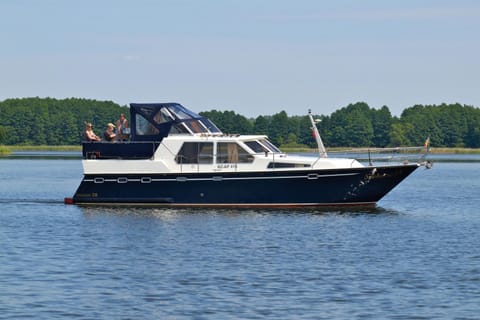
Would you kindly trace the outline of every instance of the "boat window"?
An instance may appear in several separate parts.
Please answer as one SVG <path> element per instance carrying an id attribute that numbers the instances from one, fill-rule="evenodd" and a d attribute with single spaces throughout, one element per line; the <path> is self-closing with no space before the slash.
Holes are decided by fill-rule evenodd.
<path id="1" fill-rule="evenodd" d="M 180 164 L 209 164 L 213 163 L 213 143 L 207 142 L 185 142 L 179 152 L 175 158 L 175 161 Z"/>
<path id="2" fill-rule="evenodd" d="M 169 133 L 172 134 L 188 134 L 190 133 L 187 128 L 185 124 L 182 122 L 183 123 L 174 124 L 171 128 Z"/>
<path id="3" fill-rule="evenodd" d="M 171 130 L 171 133 L 222 133 L 208 118 L 203 118 L 197 114 L 192 111 L 187 109 L 182 106 L 177 104 L 173 104 L 168 107 L 168 109 L 164 108 L 160 110 L 163 112 L 163 118 L 167 121 L 172 121 L 173 119 L 186 120 L 183 125 Z M 183 127 L 188 127 L 189 131 Z M 191 119 L 191 121 L 187 120 Z"/>
<path id="4" fill-rule="evenodd" d="M 189 110 L 178 104 L 173 104 L 168 107 L 169 111 L 173 114 L 174 114 L 176 118 L 181 119 L 188 119 L 199 118 L 201 117 L 197 114 Z"/>
<path id="5" fill-rule="evenodd" d="M 190 129 L 192 133 L 208 133 L 208 130 L 197 120 L 191 120 L 193 121 L 188 121 L 184 122 L 186 126 Z"/>
<path id="6" fill-rule="evenodd" d="M 248 141 L 244 143 L 256 153 L 261 153 L 268 152 L 271 150 L 269 150 L 257 141 Z"/>
<path id="7" fill-rule="evenodd" d="M 289 163 L 271 162 L 270 162 L 267 167 L 268 168 L 299 168 L 310 167 L 310 165 L 309 164 Z"/>
<path id="8" fill-rule="evenodd" d="M 223 143 L 221 142 L 217 144 L 217 163 L 248 163 L 253 162 L 253 156 L 251 155 L 244 149 L 236 143 Z"/>
<path id="9" fill-rule="evenodd" d="M 263 139 L 258 141 L 265 146 L 273 152 L 280 153 L 281 153 L 281 150 L 273 144 L 268 140 L 267 139 Z"/>
<path id="10" fill-rule="evenodd" d="M 221 133 L 221 131 L 217 128 L 215 124 L 208 119 L 205 118 L 201 120 L 201 121 L 208 130 L 212 133 Z"/>
<path id="11" fill-rule="evenodd" d="M 135 116 L 136 125 L 136 129 L 135 134 L 138 135 L 158 135 L 160 131 L 156 128 L 141 115 L 137 113 Z"/>
<path id="12" fill-rule="evenodd" d="M 157 112 L 153 118 L 155 121 L 155 122 L 159 124 L 172 121 L 174 120 L 172 115 L 170 113 L 166 108 L 162 108 Z"/>

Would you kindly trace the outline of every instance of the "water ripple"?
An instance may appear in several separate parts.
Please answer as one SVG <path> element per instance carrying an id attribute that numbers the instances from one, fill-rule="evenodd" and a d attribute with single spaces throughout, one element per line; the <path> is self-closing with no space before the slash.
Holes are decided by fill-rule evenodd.
<path id="1" fill-rule="evenodd" d="M 56 160 L 52 172 L 42 172 L 40 177 L 30 177 L 34 169 L 14 173 L 15 164 L 3 159 L 0 177 L 8 177 L 8 186 L 0 185 L 0 319 L 333 319 L 476 319 L 480 311 L 480 223 L 478 196 L 480 172 L 478 165 L 467 163 L 451 165 L 441 164 L 431 170 L 417 172 L 373 208 L 327 208 L 302 210 L 190 209 L 124 207 L 82 207 L 63 204 L 66 190 L 74 189 L 79 180 L 71 178 L 74 162 Z M 38 186 L 49 176 L 54 177 L 48 188 Z M 47 160 L 38 160 L 45 171 L 50 166 Z"/>

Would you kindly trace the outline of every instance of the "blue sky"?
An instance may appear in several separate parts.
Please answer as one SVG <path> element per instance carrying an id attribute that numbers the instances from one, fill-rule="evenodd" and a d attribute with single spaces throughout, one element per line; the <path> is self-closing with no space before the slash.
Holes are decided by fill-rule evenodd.
<path id="1" fill-rule="evenodd" d="M 212 109 L 231 110 L 249 117 L 274 114 L 284 109 L 289 115 L 304 115 L 310 107 L 314 113 L 327 115 L 348 104 L 363 101 L 377 109 L 386 104 L 394 115 L 415 104 L 461 103 L 480 107 L 480 1 L 405 0 L 401 1 L 361 1 L 203 0 L 150 1 L 146 0 L 86 0 L 78 1 L 56 0 L 0 0 L 0 99 L 37 96 L 59 98 L 74 97 L 113 101 L 117 103 L 177 101 L 198 112 Z"/>

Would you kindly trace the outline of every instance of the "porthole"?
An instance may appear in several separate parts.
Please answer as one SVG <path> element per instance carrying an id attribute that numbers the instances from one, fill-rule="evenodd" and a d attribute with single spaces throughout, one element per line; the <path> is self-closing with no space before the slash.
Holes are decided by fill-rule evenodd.
<path id="1" fill-rule="evenodd" d="M 117 183 L 122 184 L 126 183 L 128 182 L 128 178 L 124 177 L 121 177 L 117 178 Z"/>
<path id="2" fill-rule="evenodd" d="M 144 184 L 151 183 L 152 180 L 151 177 L 142 177 L 140 181 L 142 183 L 146 183 Z"/>
<path id="3" fill-rule="evenodd" d="M 94 183 L 96 184 L 100 184 L 104 183 L 104 178 L 100 177 L 96 177 L 95 179 L 94 177 Z"/>
<path id="4" fill-rule="evenodd" d="M 307 177 L 307 179 L 312 180 L 318 179 L 319 177 L 320 176 L 316 173 L 311 173 L 313 174 L 308 174 Z"/>

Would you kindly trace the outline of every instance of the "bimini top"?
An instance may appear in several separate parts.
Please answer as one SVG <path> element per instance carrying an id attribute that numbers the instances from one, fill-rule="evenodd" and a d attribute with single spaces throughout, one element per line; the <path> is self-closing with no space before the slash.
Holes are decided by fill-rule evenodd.
<path id="1" fill-rule="evenodd" d="M 177 103 L 130 103 L 130 125 L 131 129 L 130 136 L 130 141 L 159 141 L 171 134 L 222 134 L 222 132 L 207 118 L 201 116 L 189 110 Z"/>

